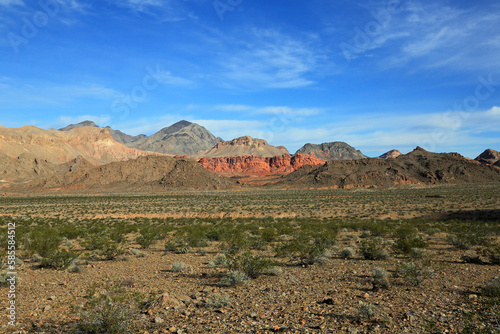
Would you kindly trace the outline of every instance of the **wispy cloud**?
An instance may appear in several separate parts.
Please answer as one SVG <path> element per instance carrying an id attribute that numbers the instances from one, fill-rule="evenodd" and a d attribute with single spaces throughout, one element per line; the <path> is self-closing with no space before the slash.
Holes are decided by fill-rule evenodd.
<path id="1" fill-rule="evenodd" d="M 90 83 L 86 83 L 67 85 L 56 85 L 49 83 L 44 83 L 23 84 L 19 83 L 14 80 L 7 80 L 0 83 L 3 90 L 3 94 L 0 98 L 0 102 L 7 103 L 15 103 L 21 105 L 19 101 L 29 104 L 35 102 L 48 105 L 53 105 L 62 104 L 83 98 L 89 98 L 103 100 L 110 100 L 120 94 L 118 91 L 100 84 Z"/>
<path id="2" fill-rule="evenodd" d="M 292 37 L 276 30 L 253 29 L 248 33 L 249 37 L 241 41 L 231 40 L 231 46 L 225 56 L 220 61 L 219 65 L 222 69 L 222 79 L 225 86 L 256 89 L 269 88 L 295 88 L 309 86 L 315 83 L 314 76 L 323 58 L 313 46 L 315 38 L 310 36 L 300 38 L 296 36 Z M 235 42 L 239 47 L 233 47 Z"/>
<path id="3" fill-rule="evenodd" d="M 21 0 L 0 0 L 0 6 L 23 6 L 24 4 L 25 3 Z"/>

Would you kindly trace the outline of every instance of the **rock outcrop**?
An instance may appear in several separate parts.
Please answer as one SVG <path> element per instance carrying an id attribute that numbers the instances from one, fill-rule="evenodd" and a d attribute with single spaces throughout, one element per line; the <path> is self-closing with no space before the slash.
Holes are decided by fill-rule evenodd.
<path id="1" fill-rule="evenodd" d="M 486 164 L 500 166 L 500 152 L 495 150 L 489 149 L 487 149 L 477 157 L 473 160 L 475 160 L 483 164 Z"/>
<path id="2" fill-rule="evenodd" d="M 268 144 L 265 140 L 253 138 L 249 136 L 244 136 L 228 141 L 222 141 L 209 150 L 198 155 L 200 157 L 214 158 L 217 157 L 236 157 L 245 156 L 268 157 L 281 156 L 279 155 L 289 154 L 286 148 L 282 146 L 275 147 Z"/>
<path id="3" fill-rule="evenodd" d="M 351 146 L 344 142 L 340 142 L 335 142 L 323 143 L 319 145 L 307 143 L 295 153 L 306 154 L 310 155 L 313 154 L 319 158 L 325 160 L 355 160 L 367 158 L 361 151 L 357 150 Z"/>
<path id="4" fill-rule="evenodd" d="M 288 154 L 278 156 L 270 157 L 246 156 L 228 157 L 206 158 L 199 159 L 199 163 L 209 170 L 218 174 L 229 176 L 240 175 L 238 174 L 249 175 L 288 174 L 305 165 L 316 165 L 326 163 L 313 155 L 298 154 L 292 157 Z"/>
<path id="5" fill-rule="evenodd" d="M 397 158 L 398 157 L 402 155 L 403 154 L 399 151 L 395 149 L 393 149 L 379 156 L 379 158 L 384 160 Z"/>

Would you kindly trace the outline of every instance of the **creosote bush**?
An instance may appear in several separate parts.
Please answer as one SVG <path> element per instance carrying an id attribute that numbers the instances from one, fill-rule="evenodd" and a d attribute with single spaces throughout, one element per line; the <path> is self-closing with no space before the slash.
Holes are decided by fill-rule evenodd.
<path id="1" fill-rule="evenodd" d="M 205 305 L 210 308 L 219 308 L 227 306 L 230 304 L 230 300 L 229 296 L 224 294 L 214 293 L 206 298 L 206 302 Z"/>
<path id="2" fill-rule="evenodd" d="M 355 251 L 351 248 L 345 248 L 341 250 L 340 255 L 341 258 L 346 259 L 351 258 L 353 255 L 354 257 Z"/>
<path id="3" fill-rule="evenodd" d="M 171 270 L 174 272 L 180 272 L 186 269 L 187 266 L 186 265 L 184 262 L 176 262 L 172 264 Z"/>
<path id="4" fill-rule="evenodd" d="M 413 262 L 406 262 L 398 266 L 396 270 L 396 275 L 404 279 L 408 283 L 414 286 L 418 286 L 424 281 L 432 276 L 435 272 L 430 268 L 428 268 L 422 264 L 420 264 Z"/>
<path id="5" fill-rule="evenodd" d="M 370 260 L 384 260 L 388 258 L 390 253 L 385 249 L 385 245 L 382 238 L 378 237 L 374 238 L 368 238 L 364 239 L 361 245 L 361 253 L 365 259 Z"/>
<path id="6" fill-rule="evenodd" d="M 140 306 L 143 302 L 140 294 L 128 292 L 122 283 L 110 283 L 104 286 L 94 285 L 87 291 L 87 300 L 82 308 L 74 308 L 74 312 L 78 314 L 82 321 L 78 326 L 77 333 L 104 333 L 109 334 L 130 333 L 134 332 L 133 322 L 140 313 Z"/>
<path id="7" fill-rule="evenodd" d="M 232 271 L 230 272 L 229 272 L 222 278 L 221 283 L 224 285 L 228 286 L 241 285 L 245 285 L 249 283 L 250 282 L 250 278 L 244 273 L 239 271 Z"/>
<path id="8" fill-rule="evenodd" d="M 390 287 L 389 274 L 386 269 L 379 268 L 375 268 L 372 273 L 373 279 L 373 289 L 376 290 L 383 289 L 387 289 Z"/>

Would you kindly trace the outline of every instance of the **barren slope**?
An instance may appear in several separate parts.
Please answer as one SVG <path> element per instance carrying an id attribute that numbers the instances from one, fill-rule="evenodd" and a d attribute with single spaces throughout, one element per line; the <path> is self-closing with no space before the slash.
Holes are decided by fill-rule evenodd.
<path id="1" fill-rule="evenodd" d="M 284 154 L 289 154 L 285 147 L 281 146 L 277 147 L 269 145 L 265 140 L 253 138 L 249 136 L 244 136 L 228 141 L 224 141 L 219 143 L 209 151 L 200 154 L 197 156 L 210 158 L 221 157 L 253 156 L 262 157 L 269 157 L 280 156 Z"/>
<path id="2" fill-rule="evenodd" d="M 195 161 L 190 159 L 179 159 L 163 156 L 145 156 L 131 160 L 111 163 L 101 166 L 93 166 L 85 161 L 80 161 L 80 164 L 86 166 L 75 169 L 11 189 L 10 192 L 35 192 L 47 190 L 60 191 L 81 191 L 104 192 L 139 192 L 151 190 L 159 190 L 171 188 L 188 189 L 220 189 L 235 186 L 236 182 L 208 171 Z"/>

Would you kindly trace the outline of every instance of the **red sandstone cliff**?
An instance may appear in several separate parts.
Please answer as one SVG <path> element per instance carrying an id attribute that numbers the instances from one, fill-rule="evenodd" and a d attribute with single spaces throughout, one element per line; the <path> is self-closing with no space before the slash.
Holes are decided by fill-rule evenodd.
<path id="1" fill-rule="evenodd" d="M 292 157 L 288 154 L 278 156 L 270 157 L 244 156 L 228 157 L 202 158 L 197 161 L 205 167 L 205 168 L 213 172 L 225 175 L 234 175 L 238 174 L 251 175 L 288 174 L 296 170 L 304 165 L 317 165 L 326 163 L 314 155 L 298 154 Z"/>

